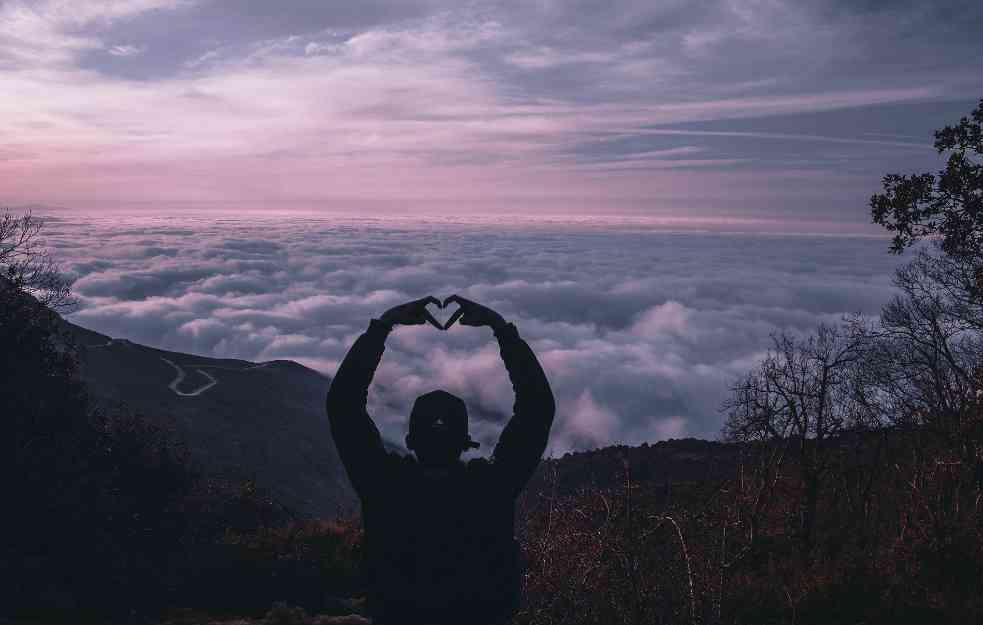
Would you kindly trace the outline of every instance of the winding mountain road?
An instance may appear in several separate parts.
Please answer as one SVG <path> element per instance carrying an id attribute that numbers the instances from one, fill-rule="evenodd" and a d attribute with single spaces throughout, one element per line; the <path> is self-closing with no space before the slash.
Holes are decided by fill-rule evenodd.
<path id="1" fill-rule="evenodd" d="M 219 384 L 219 380 L 203 369 L 218 369 L 227 371 L 242 372 L 267 367 L 276 361 L 271 361 L 253 364 L 239 368 L 204 364 L 194 365 L 193 370 L 206 378 L 207 382 L 189 391 L 181 390 L 181 386 L 186 380 L 188 376 L 183 366 L 167 358 L 161 357 L 161 360 L 165 362 L 175 370 L 176 375 L 172 381 L 168 384 L 168 388 L 177 395 L 183 397 L 197 397 Z M 130 341 L 123 339 L 110 339 L 105 343 L 84 346 L 88 349 L 111 348 L 119 346 L 123 347 L 133 345 Z M 193 365 L 184 365 L 190 368 Z"/>
<path id="2" fill-rule="evenodd" d="M 186 377 L 185 371 L 181 366 L 170 360 L 162 357 L 161 359 L 173 367 L 177 373 L 175 379 L 167 386 L 176 394 L 183 397 L 192 397 L 200 395 L 218 384 L 218 380 L 208 373 L 199 368 L 194 370 L 200 374 L 208 378 L 209 382 L 190 392 L 180 390 L 179 387 Z"/>
<path id="3" fill-rule="evenodd" d="M 266 362 L 255 364 L 240 368 L 227 367 L 216 365 L 197 365 L 194 370 L 200 374 L 208 378 L 209 382 L 190 392 L 182 391 L 178 388 L 187 377 L 182 366 L 168 359 L 162 357 L 161 359 L 173 367 L 176 371 L 177 375 L 173 381 L 167 386 L 176 394 L 183 397 L 191 397 L 198 396 L 217 385 L 220 381 L 204 370 L 205 368 L 239 372 L 252 370 L 269 366 L 273 362 Z"/>

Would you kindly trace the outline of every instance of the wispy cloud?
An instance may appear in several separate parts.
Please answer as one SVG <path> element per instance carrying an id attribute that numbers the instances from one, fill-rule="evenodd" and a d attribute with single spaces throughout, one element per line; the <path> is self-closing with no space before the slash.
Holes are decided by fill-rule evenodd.
<path id="1" fill-rule="evenodd" d="M 107 50 L 110 55 L 121 57 L 129 57 L 136 56 L 145 52 L 145 48 L 131 45 L 114 45 Z"/>

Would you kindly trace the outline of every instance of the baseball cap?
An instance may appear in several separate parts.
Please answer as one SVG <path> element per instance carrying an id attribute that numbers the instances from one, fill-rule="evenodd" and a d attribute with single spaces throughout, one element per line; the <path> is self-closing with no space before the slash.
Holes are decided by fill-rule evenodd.
<path id="1" fill-rule="evenodd" d="M 470 438 L 468 431 L 468 417 L 466 405 L 460 398 L 444 390 L 435 390 L 417 397 L 413 405 L 410 416 L 409 428 L 411 437 L 424 431 L 436 431 L 445 430 L 455 439 L 461 440 L 465 447 L 476 448 L 481 445 Z"/>

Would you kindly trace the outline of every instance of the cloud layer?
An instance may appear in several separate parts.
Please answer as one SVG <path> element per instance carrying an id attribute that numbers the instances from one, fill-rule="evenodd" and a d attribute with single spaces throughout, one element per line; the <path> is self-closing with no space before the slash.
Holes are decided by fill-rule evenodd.
<path id="1" fill-rule="evenodd" d="M 755 364 L 776 330 L 810 331 L 819 321 L 835 321 L 848 312 L 876 313 L 891 294 L 890 272 L 897 260 L 887 254 L 884 238 L 738 233 L 656 228 L 646 222 L 593 221 L 577 224 L 532 219 L 503 225 L 490 220 L 437 217 L 383 220 L 295 213 L 277 215 L 177 214 L 158 217 L 65 213 L 50 215 L 45 231 L 48 242 L 73 276 L 83 307 L 71 318 L 87 328 L 154 346 L 198 354 L 255 360 L 294 359 L 331 375 L 368 320 L 393 305 L 426 295 L 459 293 L 493 307 L 515 323 L 539 356 L 559 402 L 552 453 L 619 442 L 633 443 L 685 436 L 714 437 L 722 420 L 718 408 L 730 382 Z M 370 396 L 370 410 L 388 437 L 401 441 L 412 400 L 431 389 L 444 388 L 466 398 L 475 435 L 488 453 L 512 407 L 513 395 L 490 330 L 457 327 L 443 334 L 429 327 L 401 327 L 392 335 Z"/>

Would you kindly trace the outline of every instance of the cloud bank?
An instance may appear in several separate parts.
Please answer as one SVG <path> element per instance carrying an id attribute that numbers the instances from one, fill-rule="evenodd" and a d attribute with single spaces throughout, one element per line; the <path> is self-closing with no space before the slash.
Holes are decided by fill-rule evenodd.
<path id="1" fill-rule="evenodd" d="M 515 323 L 537 353 L 551 381 L 559 405 L 550 452 L 686 436 L 715 437 L 722 421 L 718 408 L 734 378 L 751 368 L 769 345 L 769 334 L 783 329 L 808 332 L 820 321 L 835 321 L 850 311 L 875 314 L 891 294 L 890 273 L 897 260 L 886 253 L 886 240 L 880 238 L 667 230 L 640 222 L 592 221 L 588 225 L 534 220 L 510 224 L 444 217 L 383 220 L 295 213 L 268 216 L 225 214 L 176 214 L 159 217 L 64 213 L 51 214 L 45 229 L 47 241 L 73 277 L 82 305 L 72 321 L 107 334 L 171 350 L 252 360 L 293 359 L 331 375 L 358 334 L 389 306 L 426 295 L 460 294 L 492 306 Z M 401 441 L 413 399 L 423 393 L 441 387 L 464 397 L 470 409 L 473 433 L 488 454 L 512 408 L 513 394 L 490 330 L 458 327 L 443 333 L 427 327 L 401 327 L 392 334 L 370 395 L 370 411 L 388 437 Z"/>

